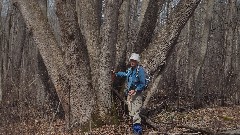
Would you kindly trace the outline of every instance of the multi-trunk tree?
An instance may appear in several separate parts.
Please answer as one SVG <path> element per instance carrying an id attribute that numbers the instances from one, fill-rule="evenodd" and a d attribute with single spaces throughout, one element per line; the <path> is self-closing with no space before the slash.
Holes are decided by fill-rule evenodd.
<path id="1" fill-rule="evenodd" d="M 119 58 L 127 56 L 122 53 L 116 53 L 116 45 L 120 45 L 116 42 L 124 42 L 117 39 L 118 24 L 122 23 L 123 29 L 127 29 L 123 22 L 117 18 L 127 18 L 126 20 L 132 16 L 128 11 L 130 4 L 126 1 L 103 1 L 103 10 L 100 9 L 101 2 L 97 1 L 78 1 L 80 6 L 79 13 L 80 11 L 80 26 L 78 23 L 76 8 L 76 3 L 73 1 L 55 1 L 56 7 L 56 14 L 58 18 L 60 33 L 60 43 L 59 45 L 48 22 L 37 2 L 35 1 L 22 0 L 12 3 L 17 7 L 24 19 L 27 27 L 32 34 L 33 40 L 38 48 L 51 79 L 53 83 L 64 110 L 65 114 L 65 119 L 82 124 L 88 120 L 92 114 L 94 103 L 97 104 L 100 116 L 105 117 L 111 108 L 111 68 L 115 66 L 115 57 Z M 166 59 L 168 53 L 172 47 L 176 42 L 181 30 L 193 13 L 200 1 L 201 0 L 193 0 L 191 1 L 181 0 L 170 16 L 169 22 L 156 34 L 155 38 L 152 38 L 158 17 L 159 10 L 165 1 L 147 1 L 147 3 L 143 3 L 143 11 L 140 24 L 132 24 L 137 28 L 132 28 L 138 34 L 129 36 L 135 36 L 131 48 L 136 52 L 140 53 L 144 50 L 142 54 L 142 65 L 153 74 L 159 69 Z M 135 15 L 132 23 L 139 23 L 135 20 L 139 18 Z M 127 42 L 118 48 L 127 48 Z M 121 12 L 122 8 L 125 8 L 125 13 Z M 135 0 L 137 8 L 139 3 Z M 117 56 L 114 54 L 120 54 L 123 56 Z M 127 34 L 128 30 L 125 30 L 125 34 Z"/>
<path id="2" fill-rule="evenodd" d="M 174 1 L 164 0 L 88 0 L 43 0 L 39 1 L 35 0 L 6 0 L 1 3 L 3 11 L 2 12 L 1 24 L 0 89 L 3 93 L 3 101 L 7 94 L 7 89 L 11 89 L 17 100 L 13 100 L 12 103 L 17 102 L 17 106 L 24 106 L 25 99 L 20 99 L 33 91 L 27 90 L 30 86 L 36 88 L 37 95 L 49 95 L 48 99 L 46 98 L 40 98 L 43 100 L 54 100 L 58 105 L 58 98 L 65 114 L 66 123 L 72 125 L 77 124 L 82 124 L 89 121 L 91 117 L 100 116 L 102 120 L 108 115 L 112 108 L 112 95 L 111 91 L 112 87 L 111 72 L 112 68 L 118 68 L 122 69 L 126 66 L 130 53 L 136 52 L 141 54 L 141 63 L 152 76 L 151 86 L 144 104 L 145 108 L 153 94 L 171 85 L 171 88 L 174 93 L 178 91 L 177 95 L 184 94 L 179 91 L 184 89 L 196 97 L 194 100 L 197 104 L 203 96 L 202 83 L 197 82 L 205 82 L 210 80 L 203 79 L 203 73 L 210 72 L 206 67 L 210 49 L 215 47 L 209 46 L 212 41 L 213 25 L 221 24 L 219 14 L 219 22 L 213 22 L 215 12 L 219 9 L 215 8 L 217 1 L 185 0 Z M 231 26 L 231 29 L 217 35 L 219 37 L 224 37 L 227 39 L 222 46 L 228 47 L 228 51 L 219 53 L 226 53 L 227 57 L 221 60 L 226 64 L 222 68 L 225 72 L 225 77 L 221 80 L 226 80 L 229 76 L 229 71 L 233 68 L 238 78 L 238 64 L 233 65 L 230 54 L 234 53 L 234 61 L 238 60 L 237 56 L 239 47 L 237 47 L 239 34 L 234 31 L 239 31 L 239 26 L 238 22 L 233 23 L 237 13 L 232 7 L 236 8 L 237 3 L 229 2 L 229 8 L 226 13 L 230 16 L 230 20 L 225 24 L 219 25 L 218 29 Z M 3 13 L 6 9 L 6 2 L 10 2 L 7 16 Z M 23 79 L 32 77 L 26 74 L 30 71 L 34 79 Z M 201 7 L 194 12 L 201 1 Z M 183 65 L 183 60 L 189 61 Z M 168 81 L 169 85 L 162 86 Z M 13 53 L 18 54 L 15 59 Z M 202 39 L 196 40 L 199 36 Z M 39 102 L 43 104 L 48 102 Z M 174 47 L 177 43 L 178 47 Z"/>

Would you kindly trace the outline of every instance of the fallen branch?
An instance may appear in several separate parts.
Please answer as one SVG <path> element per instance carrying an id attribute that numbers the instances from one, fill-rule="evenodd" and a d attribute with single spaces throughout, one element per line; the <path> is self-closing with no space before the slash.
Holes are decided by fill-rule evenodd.
<path id="1" fill-rule="evenodd" d="M 209 135 L 213 135 L 216 133 L 210 130 L 206 129 L 205 129 L 194 127 L 192 127 L 184 125 L 178 125 L 176 127 L 178 128 L 182 128 L 189 129 L 195 132 L 199 132 Z"/>
<path id="2" fill-rule="evenodd" d="M 237 129 L 233 130 L 228 130 L 223 132 L 217 133 L 215 134 L 218 135 L 240 135 L 240 129 Z"/>

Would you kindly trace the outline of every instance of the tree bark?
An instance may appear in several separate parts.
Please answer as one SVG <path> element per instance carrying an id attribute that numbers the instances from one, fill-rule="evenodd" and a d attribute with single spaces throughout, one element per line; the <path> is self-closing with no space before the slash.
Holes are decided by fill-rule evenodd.
<path id="1" fill-rule="evenodd" d="M 234 40 L 234 8 L 235 2 L 233 1 L 228 1 L 228 6 L 226 16 L 227 22 L 226 20 L 225 26 L 225 30 L 226 30 L 224 34 L 225 34 L 224 41 L 225 59 L 223 65 L 224 63 L 224 80 L 223 80 L 225 85 L 224 85 L 222 94 L 222 104 L 223 106 L 225 101 L 224 97 L 228 97 L 226 96 L 229 95 L 233 94 L 232 87 L 232 86 L 228 84 L 234 83 L 232 82 L 234 75 L 234 48 L 233 44 Z"/>
<path id="2" fill-rule="evenodd" d="M 68 1 L 56 0 L 57 9 L 57 13 L 61 30 L 61 41 L 63 52 L 65 52 L 64 57 L 65 64 L 67 68 L 69 76 L 70 92 L 70 102 L 71 116 L 71 122 L 82 124 L 87 121 L 91 116 L 92 109 L 93 103 L 93 92 L 91 82 L 91 77 L 90 70 L 89 59 L 87 51 L 87 47 L 84 42 L 83 36 L 81 33 L 80 28 L 77 21 L 77 15 L 75 11 L 75 1 L 67 0 Z"/>
<path id="3" fill-rule="evenodd" d="M 154 81 L 150 89 L 147 93 L 146 99 L 144 100 L 143 104 L 143 108 L 146 108 L 147 107 L 151 97 L 152 97 L 152 95 L 156 94 L 156 92 L 158 88 L 158 86 L 160 82 L 162 76 L 160 75 L 158 75 L 154 80 Z"/>
<path id="4" fill-rule="evenodd" d="M 3 70 L 2 72 L 3 67 L 2 58 L 3 58 L 2 53 L 3 55 L 2 48 L 3 48 L 2 45 L 2 44 L 0 46 L 0 105 L 2 101 L 2 85 L 3 79 L 2 77 L 3 73 L 2 75 Z M 2 26 L 3 28 L 2 23 L 2 17 L 0 17 L 0 43 L 2 43 L 2 40 L 3 40 L 2 37 L 2 28 L 3 30 Z M 0 1 L 0 12 L 1 10 L 0 14 L 2 11 L 2 1 Z"/>
<path id="5" fill-rule="evenodd" d="M 194 29 L 195 27 L 195 16 L 191 16 L 193 17 L 189 20 L 188 27 L 188 36 L 187 40 L 188 39 L 187 43 L 188 51 L 188 62 L 189 60 L 188 67 L 188 88 L 190 91 L 190 93 L 193 93 L 193 85 L 194 79 L 193 81 L 194 75 L 193 75 L 194 73 L 193 67 L 194 65 L 194 57 L 193 57 L 195 54 L 193 50 L 194 50 L 194 44 L 195 46 L 194 37 L 196 29 Z"/>
<path id="6" fill-rule="evenodd" d="M 240 74 L 239 70 L 240 64 L 240 59 L 238 55 L 240 54 L 240 49 L 239 45 L 240 41 L 239 42 L 240 37 L 239 39 L 240 35 L 240 19 L 239 14 L 240 16 L 240 11 L 236 9 L 240 9 L 238 8 L 240 7 L 238 3 L 236 3 L 235 8 L 235 18 L 236 26 L 235 30 L 236 34 L 235 37 L 236 35 L 235 42 L 235 72 L 237 73 L 236 84 L 237 84 L 236 87 L 235 99 L 235 103 L 239 105 L 240 103 L 240 91 L 239 93 L 238 89 L 240 85 L 239 84 L 240 76 L 239 72 Z"/>
<path id="7" fill-rule="evenodd" d="M 139 22 L 141 25 L 143 20 L 148 7 L 149 7 L 149 4 L 150 0 L 144 0 L 143 2 L 142 0 L 141 7 L 141 13 L 139 18 Z"/>
<path id="8" fill-rule="evenodd" d="M 156 25 L 159 15 L 160 12 L 159 11 L 162 7 L 165 2 L 165 0 L 149 0 L 149 1 L 147 4 L 145 0 L 144 2 L 143 0 L 143 4 L 145 5 L 146 4 L 146 6 L 144 6 L 142 10 L 144 10 L 147 6 L 146 11 L 141 11 L 143 12 L 141 13 L 145 15 L 142 15 L 141 14 L 140 21 L 140 29 L 139 27 L 137 38 L 135 44 L 134 42 L 134 47 L 133 52 L 139 53 L 139 54 L 143 52 L 147 47 L 151 41 Z M 142 20 L 141 17 L 143 16 L 144 16 Z"/>
<path id="9" fill-rule="evenodd" d="M 136 41 L 137 35 L 137 31 L 139 24 L 138 22 L 137 11 L 138 0 L 130 0 L 129 7 L 129 24 L 128 39 L 127 47 L 126 56 L 126 63 L 129 63 L 129 60 L 128 59 L 133 51 L 134 43 Z"/>
<path id="10" fill-rule="evenodd" d="M 47 16 L 47 1 L 49 0 L 38 0 L 39 5 L 43 13 L 43 15 Z"/>
<path id="11" fill-rule="evenodd" d="M 110 1 L 106 1 L 105 5 L 103 27 L 102 37 L 102 41 L 101 45 L 102 45 L 101 51 L 99 68 L 98 73 L 99 71 L 99 89 L 97 95 L 99 107 L 100 115 L 104 117 L 107 113 L 108 114 L 111 107 L 111 85 L 112 83 L 110 77 L 111 79 L 111 69 L 115 64 L 114 62 L 115 58 L 114 58 L 116 50 L 117 32 L 116 34 L 117 29 L 118 11 L 119 7 L 118 2 L 117 0 L 112 0 Z"/>
<path id="12" fill-rule="evenodd" d="M 123 0 L 123 2 L 120 8 L 119 13 L 118 22 L 118 26 L 116 50 L 116 61 L 115 68 L 118 67 L 122 68 L 127 64 L 125 63 L 126 57 L 126 52 L 128 40 L 129 20 L 129 8 L 130 4 L 129 0 Z"/>
<path id="13" fill-rule="evenodd" d="M 98 87 L 99 67 L 99 58 L 101 49 L 99 36 L 100 36 L 101 16 L 101 9 L 100 11 L 101 5 L 101 0 L 79 0 L 77 2 L 80 9 L 78 10 L 80 21 L 83 31 L 83 34 L 86 40 L 87 50 L 89 55 L 90 61 L 91 70 L 93 87 L 95 91 L 98 91 Z"/>

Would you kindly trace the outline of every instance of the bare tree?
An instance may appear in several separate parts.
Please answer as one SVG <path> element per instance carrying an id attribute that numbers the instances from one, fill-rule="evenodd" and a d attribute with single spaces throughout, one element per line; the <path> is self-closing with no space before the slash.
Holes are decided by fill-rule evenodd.
<path id="1" fill-rule="evenodd" d="M 194 81 L 193 86 L 195 90 L 196 104 L 196 105 L 201 104 L 201 101 L 200 101 L 202 94 L 200 91 L 200 86 L 198 86 L 199 82 L 198 83 L 198 78 L 201 76 L 203 68 L 203 64 L 205 60 L 207 50 L 209 39 L 210 29 L 211 25 L 211 21 L 213 14 L 213 9 L 214 1 L 209 1 L 205 4 L 204 9 L 206 9 L 206 13 L 204 17 L 202 18 L 205 18 L 203 25 L 202 31 L 201 36 L 202 34 L 201 45 L 200 52 L 200 56 L 196 69 L 195 73 L 193 75 Z"/>

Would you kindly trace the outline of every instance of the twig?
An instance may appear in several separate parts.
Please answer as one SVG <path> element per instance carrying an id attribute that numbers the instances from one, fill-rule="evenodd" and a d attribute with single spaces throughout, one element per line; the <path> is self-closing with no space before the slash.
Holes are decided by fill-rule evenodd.
<path id="1" fill-rule="evenodd" d="M 35 76 L 34 80 L 27 86 L 31 86 L 37 79 Z"/>

